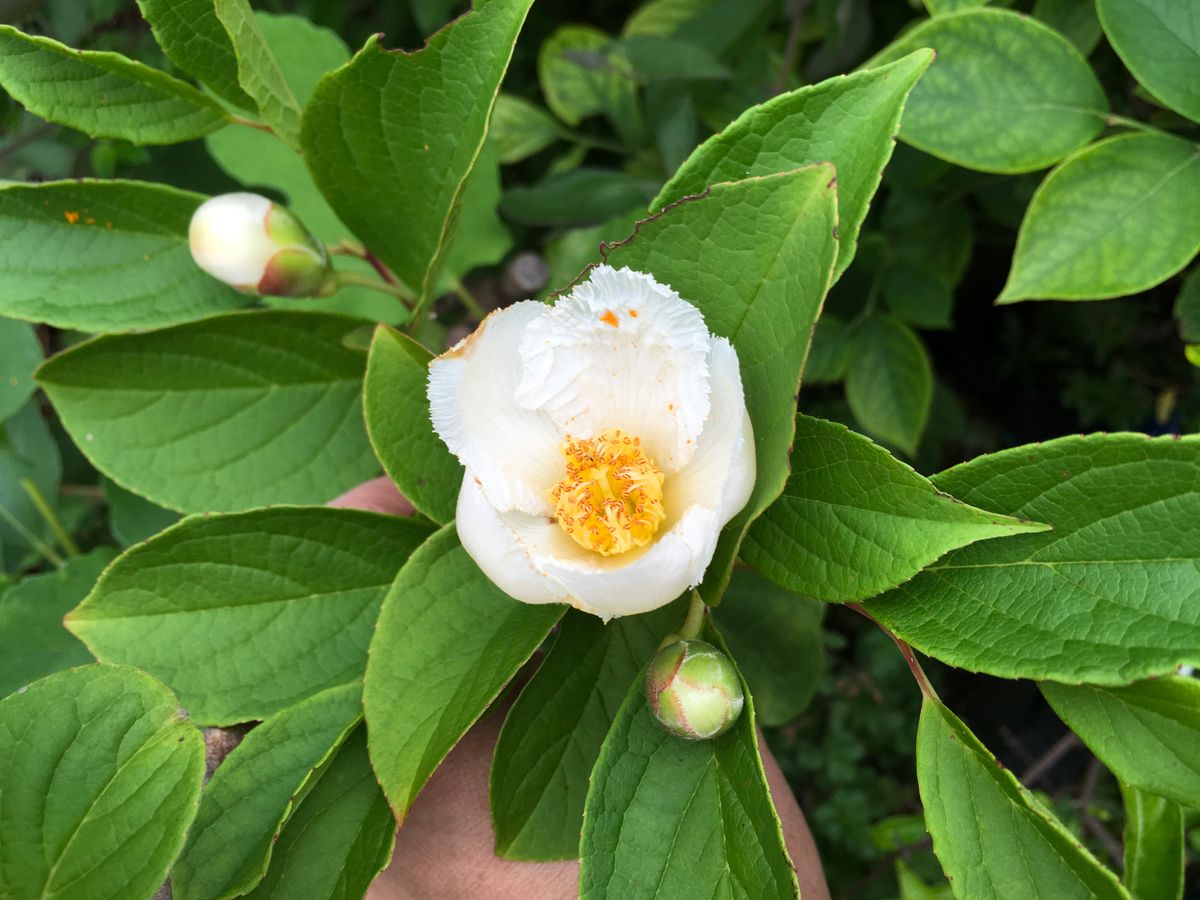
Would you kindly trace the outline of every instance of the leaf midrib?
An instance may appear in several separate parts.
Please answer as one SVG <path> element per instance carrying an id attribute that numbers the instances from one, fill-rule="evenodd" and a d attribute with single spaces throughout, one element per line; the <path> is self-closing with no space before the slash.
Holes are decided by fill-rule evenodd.
<path id="1" fill-rule="evenodd" d="M 90 803 L 71 830 L 70 835 L 52 866 L 48 871 L 42 887 L 41 900 L 48 900 L 54 896 L 48 892 L 53 878 L 62 862 L 67 856 L 71 845 L 92 812 L 107 792 L 127 768 L 140 757 L 170 736 L 170 721 L 161 727 L 149 740 L 143 742 L 139 748 L 112 773 Z M 64 756 L 78 740 L 80 734 L 77 732 L 64 752 Z M 164 766 L 171 761 L 168 755 L 163 762 Z M 46 830 L 43 823 L 43 836 Z"/>

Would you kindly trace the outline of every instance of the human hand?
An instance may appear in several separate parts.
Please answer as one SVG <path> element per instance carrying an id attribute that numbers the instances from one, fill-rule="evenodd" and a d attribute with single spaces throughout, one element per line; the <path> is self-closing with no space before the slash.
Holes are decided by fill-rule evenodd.
<path id="1" fill-rule="evenodd" d="M 496 856 L 488 796 L 488 778 L 495 745 L 508 703 L 477 723 L 450 753 L 415 802 L 403 827 L 398 830 L 395 850 L 389 867 L 375 880 L 367 896 L 369 900 L 566 900 L 577 896 L 579 861 L 543 863 L 509 861 Z M 803 815 L 783 775 L 760 733 L 759 742 L 768 784 L 783 826 L 786 845 L 797 870 L 803 900 L 830 900 L 816 847 Z M 329 504 L 333 506 L 356 508 L 397 515 L 411 515 L 414 509 L 387 478 L 379 478 L 361 485 Z"/>

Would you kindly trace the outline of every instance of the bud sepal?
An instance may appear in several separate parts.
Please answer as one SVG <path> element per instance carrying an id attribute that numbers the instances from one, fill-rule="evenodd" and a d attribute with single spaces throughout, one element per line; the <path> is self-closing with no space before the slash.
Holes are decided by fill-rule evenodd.
<path id="1" fill-rule="evenodd" d="M 705 740 L 720 736 L 736 723 L 744 707 L 744 693 L 741 680 L 731 660 L 717 648 L 703 640 L 676 640 L 660 649 L 647 668 L 645 686 L 647 702 L 659 723 L 671 733 L 686 740 Z"/>

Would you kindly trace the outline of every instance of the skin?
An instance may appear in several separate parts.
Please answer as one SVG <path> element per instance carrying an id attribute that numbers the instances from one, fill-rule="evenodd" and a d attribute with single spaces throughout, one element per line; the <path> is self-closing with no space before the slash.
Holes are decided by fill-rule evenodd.
<path id="1" fill-rule="evenodd" d="M 560 900 L 571 900 L 577 896 L 579 861 L 547 863 L 514 862 L 498 858 L 493 851 L 494 838 L 488 802 L 488 778 L 493 752 L 506 709 L 502 708 L 475 725 L 446 758 L 415 802 L 404 827 L 399 829 L 392 862 L 370 887 L 367 900 Z M 803 900 L 830 900 L 817 849 L 804 817 L 778 765 L 760 734 L 759 741 L 768 784 L 780 818 L 787 848 L 795 866 Z M 385 477 L 362 484 L 329 504 L 333 506 L 356 508 L 397 515 L 411 515 L 414 509 Z"/>

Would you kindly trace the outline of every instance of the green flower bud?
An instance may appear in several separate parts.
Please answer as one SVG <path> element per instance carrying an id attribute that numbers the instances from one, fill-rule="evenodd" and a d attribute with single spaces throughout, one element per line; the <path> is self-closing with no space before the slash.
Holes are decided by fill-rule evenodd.
<path id="1" fill-rule="evenodd" d="M 673 734 L 689 740 L 711 739 L 728 731 L 738 719 L 744 704 L 744 694 L 740 679 L 731 661 L 717 648 L 701 640 L 680 640 L 665 647 L 658 652 L 648 667 L 645 685 L 648 704 L 660 723 Z"/>
<path id="2" fill-rule="evenodd" d="M 259 195 L 242 192 L 212 197 L 195 211 L 189 229 L 189 245 L 196 264 L 212 276 L 246 293 L 271 296 L 310 297 L 319 294 L 330 276 L 330 264 L 326 249 L 289 210 Z"/>

